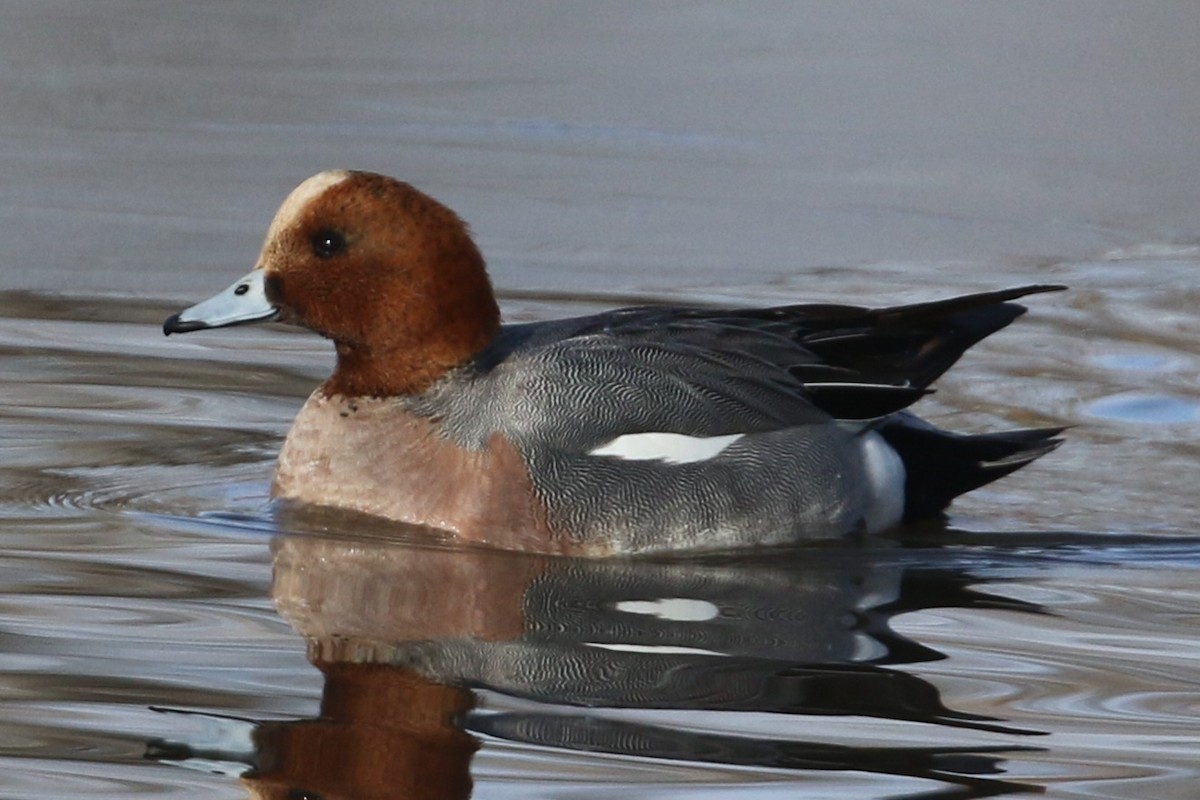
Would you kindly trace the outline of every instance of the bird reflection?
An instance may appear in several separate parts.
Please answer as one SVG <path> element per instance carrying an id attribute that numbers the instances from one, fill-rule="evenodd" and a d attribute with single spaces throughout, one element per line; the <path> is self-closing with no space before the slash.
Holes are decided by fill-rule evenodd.
<path id="1" fill-rule="evenodd" d="M 467 798 L 471 793 L 470 762 L 480 742 L 473 734 L 576 751 L 777 770 L 846 770 L 938 780 L 939 787 L 909 797 L 974 798 L 1038 789 L 1001 779 L 1003 755 L 1037 748 L 1017 745 L 969 747 L 951 733 L 948 746 L 895 745 L 896 725 L 879 729 L 880 740 L 864 746 L 861 726 L 847 745 L 821 739 L 830 718 L 863 718 L 1019 735 L 1038 733 L 947 708 L 934 685 L 897 667 L 942 658 L 941 654 L 892 631 L 890 621 L 896 614 L 939 606 L 1039 612 L 1036 606 L 981 592 L 979 579 L 955 570 L 929 570 L 907 554 L 881 547 L 810 548 L 798 553 L 687 561 L 583 560 L 413 545 L 379 538 L 288 534 L 275 537 L 272 595 L 279 613 L 306 639 L 309 659 L 326 678 L 320 714 L 317 718 L 280 722 L 224 721 L 245 727 L 250 747 L 230 748 L 228 736 L 152 742 L 148 755 L 159 760 L 222 759 L 244 765 L 240 780 L 254 798 Z M 714 711 L 803 716 L 812 719 L 777 738 L 707 730 L 702 721 L 680 728 L 681 713 Z M 519 711 L 475 709 L 478 689 L 522 699 Z M 669 720 L 652 713 L 617 719 L 588 709 L 670 710 Z"/>

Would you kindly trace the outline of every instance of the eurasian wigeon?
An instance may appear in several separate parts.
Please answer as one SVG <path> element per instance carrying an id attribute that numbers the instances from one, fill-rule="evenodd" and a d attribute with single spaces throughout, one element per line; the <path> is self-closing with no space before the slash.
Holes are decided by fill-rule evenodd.
<path id="1" fill-rule="evenodd" d="M 962 435 L 939 430 L 905 410 L 971 346 L 1024 313 L 1016 298 L 1064 287 L 1032 285 L 926 303 L 878 309 L 826 304 L 749 309 L 638 307 L 571 319 L 503 325 L 481 254 L 457 214 L 404 182 L 368 172 L 327 171 L 307 179 L 290 194 L 272 221 L 256 268 L 223 292 L 166 319 L 165 334 L 274 320 L 304 325 L 335 341 L 337 368 L 302 407 L 280 453 L 271 493 L 281 500 L 346 509 L 450 532 L 466 541 L 546 553 L 604 554 L 767 545 L 869 533 L 940 513 L 954 497 L 1016 470 L 1058 446 L 1061 427 Z"/>

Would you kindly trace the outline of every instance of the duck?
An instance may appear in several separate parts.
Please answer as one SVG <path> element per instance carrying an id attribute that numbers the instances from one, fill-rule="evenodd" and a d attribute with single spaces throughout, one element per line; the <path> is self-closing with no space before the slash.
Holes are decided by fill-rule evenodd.
<path id="1" fill-rule="evenodd" d="M 646 305 L 563 319 L 504 325 L 485 262 L 466 224 L 453 210 L 402 180 L 364 171 L 331 170 L 309 177 L 287 196 L 270 224 L 256 266 L 227 289 L 166 319 L 165 335 L 275 321 L 306 327 L 333 341 L 337 365 L 301 407 L 279 453 L 271 490 L 274 503 L 380 517 L 466 543 L 545 554 L 596 556 L 769 547 L 872 535 L 944 514 L 952 499 L 1019 469 L 1061 445 L 1063 426 L 967 434 L 940 429 L 908 410 L 966 350 L 1027 312 L 1019 298 L 1065 289 L 1060 285 L 1034 284 L 891 307 L 809 303 L 757 308 Z"/>

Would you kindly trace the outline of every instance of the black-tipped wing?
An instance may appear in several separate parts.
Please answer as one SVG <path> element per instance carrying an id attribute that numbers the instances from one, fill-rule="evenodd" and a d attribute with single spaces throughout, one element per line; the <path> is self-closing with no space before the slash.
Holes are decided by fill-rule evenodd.
<path id="1" fill-rule="evenodd" d="M 587 414 L 591 430 L 656 430 L 706 436 L 763 431 L 830 420 L 865 420 L 886 416 L 907 407 L 926 393 L 928 386 L 974 344 L 1018 318 L 1026 309 L 1011 300 L 1063 287 L 1035 285 L 911 305 L 879 309 L 834 305 L 800 305 L 744 310 L 661 307 L 630 308 L 595 316 L 540 324 L 509 326 L 494 348 L 481 356 L 477 365 L 486 370 L 498 365 L 529 372 L 529 389 L 542 402 L 569 416 Z M 555 395 L 557 386 L 578 387 L 586 375 L 586 396 Z"/>
<path id="2" fill-rule="evenodd" d="M 863 382 L 927 387 L 959 359 L 964 351 L 1025 313 L 1025 307 L 1012 301 L 1025 296 L 1066 289 L 1058 285 L 1028 285 L 1008 289 L 898 307 L 869 309 L 840 306 L 792 306 L 778 311 L 798 313 L 806 330 L 798 337 L 801 346 L 818 356 L 821 362 L 848 370 Z"/>

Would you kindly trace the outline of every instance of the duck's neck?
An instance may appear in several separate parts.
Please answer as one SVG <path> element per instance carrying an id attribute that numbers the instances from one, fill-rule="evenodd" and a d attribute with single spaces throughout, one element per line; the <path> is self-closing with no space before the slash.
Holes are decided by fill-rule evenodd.
<path id="1" fill-rule="evenodd" d="M 469 359 L 450 364 L 436 363 L 417 354 L 399 352 L 377 353 L 363 346 L 337 343 L 337 365 L 332 375 L 322 384 L 321 391 L 326 397 L 381 397 L 418 395 L 423 393 L 449 371 Z"/>
<path id="2" fill-rule="evenodd" d="M 467 364 L 494 340 L 500 329 L 499 316 L 497 312 L 474 319 L 470 325 L 456 324 L 442 324 L 424 334 L 407 325 L 404 336 L 366 344 L 336 342 L 337 362 L 335 370 L 322 386 L 322 393 L 328 396 L 365 397 L 413 396 L 422 394 L 448 373 Z"/>
<path id="3" fill-rule="evenodd" d="M 480 252 L 465 235 L 432 248 L 428 261 L 376 286 L 377 296 L 361 306 L 360 324 L 351 327 L 347 336 L 334 336 L 338 356 L 337 367 L 325 386 L 326 395 L 386 397 L 421 394 L 450 371 L 469 362 L 495 339 L 500 330 L 500 312 Z"/>

